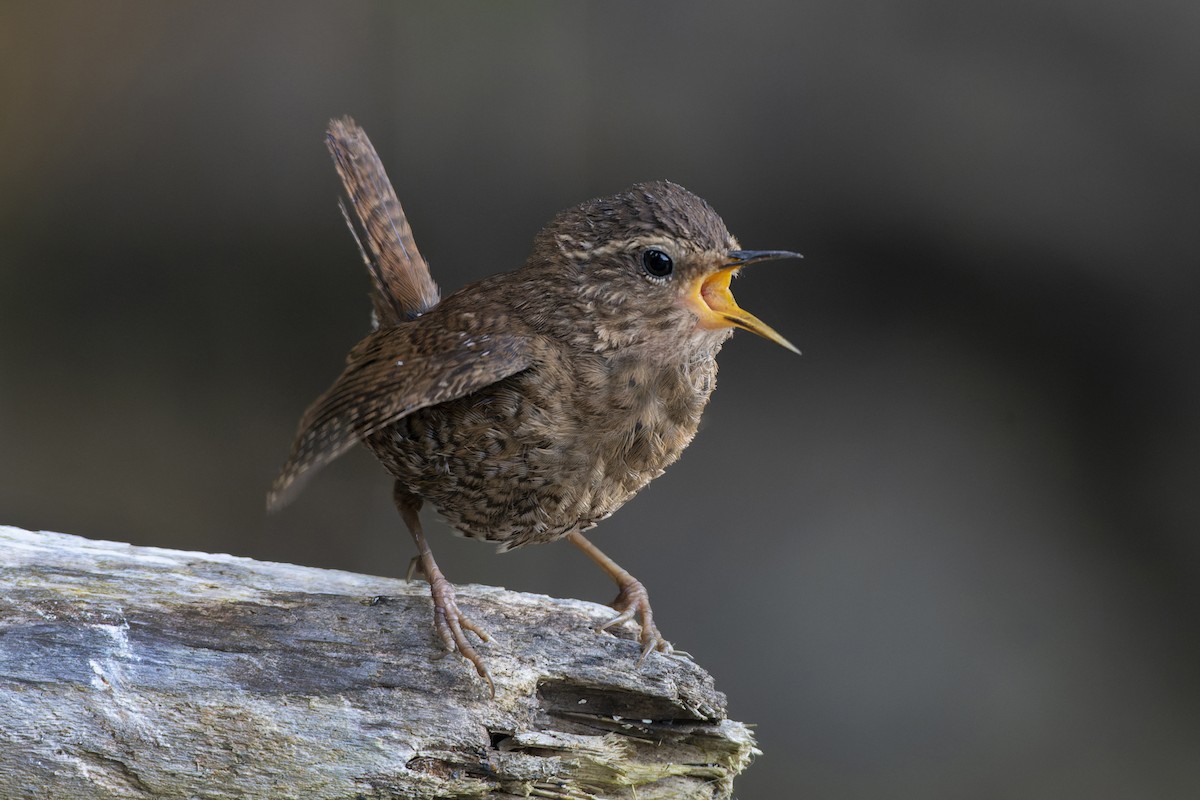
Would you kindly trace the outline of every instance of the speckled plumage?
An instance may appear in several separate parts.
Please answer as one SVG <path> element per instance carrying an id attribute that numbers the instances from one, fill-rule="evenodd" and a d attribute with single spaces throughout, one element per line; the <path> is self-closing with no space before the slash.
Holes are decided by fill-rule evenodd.
<path id="1" fill-rule="evenodd" d="M 372 149 L 361 131 L 347 121 L 331 127 L 331 146 L 364 232 L 359 241 L 374 280 L 373 302 L 379 326 L 350 352 L 344 372 L 304 416 L 290 457 L 271 493 L 271 504 L 282 503 L 301 478 L 361 440 L 395 477 L 400 511 L 414 525 L 421 498 L 431 502 L 460 533 L 508 548 L 575 536 L 610 515 L 678 458 L 694 435 L 715 382 L 717 353 L 734 323 L 699 319 L 696 298 L 720 292 L 711 276 L 737 262 L 738 244 L 709 204 L 676 184 L 660 181 L 638 184 L 619 194 L 587 202 L 559 214 L 538 235 L 524 267 L 470 284 L 441 301 L 385 178 L 371 178 Z M 641 585 L 605 558 L 601 563 L 622 586 L 621 618 L 641 614 L 644 646 L 670 650 L 654 627 Z M 648 247 L 667 253 L 674 269 L 666 279 L 649 274 L 641 261 Z M 441 638 L 488 673 L 459 630 L 451 625 Z M 456 608 L 441 608 L 431 552 L 424 570 L 434 586 L 435 607 L 482 635 Z"/>

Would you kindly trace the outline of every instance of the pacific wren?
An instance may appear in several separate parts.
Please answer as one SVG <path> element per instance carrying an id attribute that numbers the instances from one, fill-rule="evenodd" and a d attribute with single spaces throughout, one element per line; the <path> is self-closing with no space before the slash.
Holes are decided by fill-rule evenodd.
<path id="1" fill-rule="evenodd" d="M 708 203 L 675 183 L 653 180 L 561 212 L 538 234 L 523 268 L 482 279 L 441 300 L 396 196 L 365 133 L 347 118 L 331 122 L 327 140 L 362 231 L 356 235 L 373 282 L 374 330 L 351 350 L 343 373 L 304 414 L 288 460 L 269 494 L 269 507 L 282 506 L 308 474 L 362 441 L 395 478 L 394 499 L 418 549 L 417 563 L 431 584 L 435 629 L 447 649 L 461 654 L 492 685 L 487 665 L 465 633 L 490 638 L 457 607 L 454 589 L 436 565 L 417 512 L 426 499 L 461 533 L 509 548 L 567 538 L 601 566 L 620 587 L 613 606 L 619 613 L 603 629 L 640 616 L 642 656 L 672 649 L 655 626 L 645 587 L 582 536 L 671 465 L 692 439 L 715 382 L 717 353 L 735 328 L 744 328 L 795 351 L 783 337 L 735 303 L 729 281 L 748 263 L 799 256 L 793 252 L 743 250 Z"/>

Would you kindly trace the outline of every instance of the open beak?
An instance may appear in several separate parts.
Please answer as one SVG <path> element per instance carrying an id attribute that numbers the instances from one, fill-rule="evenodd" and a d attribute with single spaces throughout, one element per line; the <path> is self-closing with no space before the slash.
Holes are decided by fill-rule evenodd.
<path id="1" fill-rule="evenodd" d="M 729 289 L 732 278 L 742 267 L 755 262 L 788 258 L 803 258 L 800 254 L 788 251 L 758 251 L 736 250 L 730 252 L 727 265 L 698 280 L 690 298 L 692 306 L 699 318 L 699 325 L 707 329 L 738 327 L 753 332 L 798 354 L 799 350 L 771 327 L 737 305 Z"/>

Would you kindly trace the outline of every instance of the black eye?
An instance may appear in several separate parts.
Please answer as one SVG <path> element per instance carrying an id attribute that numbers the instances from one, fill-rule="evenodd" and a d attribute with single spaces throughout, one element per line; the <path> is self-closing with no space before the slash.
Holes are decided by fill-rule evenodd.
<path id="1" fill-rule="evenodd" d="M 663 251 L 655 248 L 644 250 L 641 258 L 643 267 L 648 275 L 657 278 L 665 278 L 673 272 L 673 262 L 670 256 Z"/>

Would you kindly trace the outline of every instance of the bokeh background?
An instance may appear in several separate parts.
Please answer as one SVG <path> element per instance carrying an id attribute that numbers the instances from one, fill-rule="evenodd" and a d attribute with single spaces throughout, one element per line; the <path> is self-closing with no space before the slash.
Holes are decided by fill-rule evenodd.
<path id="1" fill-rule="evenodd" d="M 801 346 L 803 358 L 741 333 L 723 351 L 721 381 L 699 437 L 678 465 L 594 533 L 594 540 L 649 586 L 663 631 L 714 673 L 735 718 L 755 723 L 764 754 L 737 784 L 741 798 L 1194 798 L 1200 786 L 1200 190 L 1200 5 L 1190 1 L 814 2 L 803 3 L 176 3 L 4 2 L 0 20 L 0 521 L 25 527 L 392 575 L 403 574 L 412 546 L 391 505 L 387 475 L 362 451 L 321 474 L 291 508 L 267 518 L 263 498 L 304 408 L 338 373 L 344 353 L 367 328 L 366 276 L 335 205 L 339 189 L 321 137 L 328 117 L 352 113 L 371 133 L 444 289 L 521 264 L 535 230 L 559 208 L 649 178 L 670 177 L 709 199 L 748 248 L 798 248 L 807 259 L 755 267 L 736 287 L 741 302 Z M 565 543 L 506 554 L 451 537 L 439 523 L 431 541 L 451 579 L 606 601 L 614 591 L 601 573 Z"/>

